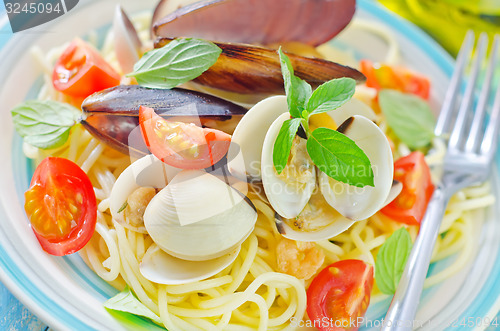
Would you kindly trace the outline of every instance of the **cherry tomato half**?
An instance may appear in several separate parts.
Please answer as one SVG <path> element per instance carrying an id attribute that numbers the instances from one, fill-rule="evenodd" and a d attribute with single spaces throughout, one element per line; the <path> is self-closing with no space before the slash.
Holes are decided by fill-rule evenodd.
<path id="1" fill-rule="evenodd" d="M 201 169 L 206 168 L 216 163 L 224 157 L 230 145 L 231 135 L 218 130 L 199 127 L 193 124 L 169 121 L 156 114 L 153 109 L 141 106 L 139 112 L 139 121 L 142 135 L 146 144 L 151 152 L 159 159 L 165 163 L 178 168 L 187 169 Z"/>
<path id="2" fill-rule="evenodd" d="M 403 183 L 403 189 L 396 199 L 381 210 L 381 212 L 396 221 L 412 225 L 419 225 L 424 215 L 434 190 L 434 186 L 431 181 L 430 169 L 425 161 L 424 154 L 417 151 L 410 154 L 397 160 L 394 165 L 394 179 Z"/>
<path id="3" fill-rule="evenodd" d="M 83 170 L 73 162 L 63 158 L 53 157 L 47 157 L 37 167 L 32 178 L 30 187 L 25 193 L 25 211 L 31 223 L 32 228 L 43 249 L 50 254 L 60 256 L 73 253 L 81 249 L 91 238 L 95 229 L 97 210 L 96 199 L 92 184 Z"/>
<path id="4" fill-rule="evenodd" d="M 313 279 L 307 291 L 307 313 L 314 326 L 323 331 L 358 330 L 356 323 L 358 317 L 364 316 L 370 301 L 371 291 L 373 284 L 373 267 L 361 260 L 341 260 L 326 267 Z"/>
<path id="5" fill-rule="evenodd" d="M 86 97 L 95 92 L 120 84 L 120 76 L 103 58 L 96 49 L 87 43 L 76 37 L 61 55 L 57 61 L 54 68 L 52 78 L 53 85 L 55 89 L 73 97 Z"/>
<path id="6" fill-rule="evenodd" d="M 425 77 L 401 67 L 392 67 L 384 64 L 374 65 L 370 60 L 362 60 L 360 64 L 360 71 L 367 77 L 366 86 L 374 88 L 378 90 L 385 88 L 398 90 L 402 92 L 414 94 L 424 99 L 428 99 L 430 94 L 430 81 Z"/>

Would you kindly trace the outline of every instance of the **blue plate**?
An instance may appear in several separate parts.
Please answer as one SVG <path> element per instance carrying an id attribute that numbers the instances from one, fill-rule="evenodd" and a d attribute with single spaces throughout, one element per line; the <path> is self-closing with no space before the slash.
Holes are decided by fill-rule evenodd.
<path id="1" fill-rule="evenodd" d="M 33 312 L 55 329 L 88 330 L 144 330 L 158 327 L 140 317 L 125 324 L 102 308 L 102 303 L 117 291 L 93 273 L 78 255 L 60 258 L 47 255 L 40 248 L 26 220 L 23 208 L 23 193 L 28 186 L 32 171 L 31 165 L 23 155 L 21 138 L 15 134 L 10 118 L 9 109 L 22 100 L 32 98 L 40 86 L 40 69 L 27 51 L 31 45 L 38 45 L 44 51 L 69 41 L 75 36 L 85 34 L 111 22 L 117 0 L 83 1 L 73 10 L 57 20 L 23 33 L 16 33 L 3 47 L 0 56 L 0 78 L 4 83 L 0 90 L 0 102 L 5 120 L 0 122 L 1 154 L 6 158 L 0 165 L 0 219 L 0 280 Z M 496 205 L 483 217 L 479 215 L 475 235 L 478 244 L 473 250 L 474 258 L 463 271 L 442 283 L 425 290 L 416 324 L 427 330 L 456 329 L 469 329 L 472 322 L 476 326 L 483 326 L 495 317 L 500 307 L 500 222 L 495 221 L 500 213 Z M 453 60 L 437 43 L 413 25 L 394 16 L 370 0 L 359 0 L 355 24 L 342 33 L 334 42 L 356 56 L 382 60 L 391 49 L 383 37 L 373 32 L 373 27 L 388 31 L 396 39 L 400 52 L 400 62 L 430 77 L 433 83 L 431 101 L 432 107 L 438 110 L 453 67 Z M 366 329 L 378 329 L 389 304 L 390 298 L 383 298 L 377 302 L 372 302 L 366 315 Z M 130 12 L 154 8 L 155 0 L 125 2 L 125 9 Z M 454 257 L 432 264 L 430 273 L 435 273 L 453 261 Z M 493 177 L 494 194 L 498 197 L 499 181 L 496 173 Z M 364 22 L 370 22 L 371 29 L 366 31 Z M 0 46 L 4 41 L 4 33 L 0 38 Z"/>

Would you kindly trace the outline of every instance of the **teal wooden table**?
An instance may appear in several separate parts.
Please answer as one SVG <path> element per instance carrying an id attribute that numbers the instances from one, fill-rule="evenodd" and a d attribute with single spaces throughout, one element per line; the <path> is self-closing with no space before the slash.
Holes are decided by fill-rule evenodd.
<path id="1" fill-rule="evenodd" d="M 4 285 L 0 283 L 0 330 L 5 331 L 48 331 L 49 327 L 47 326 L 34 315 L 25 307 L 6 289 Z"/>

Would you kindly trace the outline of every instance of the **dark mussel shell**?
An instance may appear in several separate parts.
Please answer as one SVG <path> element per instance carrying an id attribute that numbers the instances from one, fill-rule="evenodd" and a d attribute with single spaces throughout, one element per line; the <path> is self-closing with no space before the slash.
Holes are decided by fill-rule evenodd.
<path id="1" fill-rule="evenodd" d="M 200 84 L 227 91 L 246 94 L 284 94 L 284 86 L 278 52 L 273 49 L 245 44 L 215 43 L 223 50 L 217 62 L 194 81 Z M 305 57 L 293 54 L 287 53 L 294 69 L 295 75 L 305 80 L 314 87 L 335 78 L 350 77 L 361 83 L 366 80 L 365 76 L 356 69 L 323 59 Z M 155 48 L 163 47 L 173 39 L 163 38 L 155 42 Z"/>
<path id="2" fill-rule="evenodd" d="M 253 43 L 264 45 L 292 41 L 296 41 L 315 46 L 327 42 L 340 32 L 351 20 L 355 11 L 356 0 L 215 0 L 201 1 L 187 5 L 170 13 L 165 12 L 169 0 L 161 0 L 158 5 L 153 16 L 153 32 L 156 36 L 172 38 L 179 37 L 195 37 L 222 42 Z"/>
<path id="3" fill-rule="evenodd" d="M 225 128 L 230 134 L 247 109 L 222 99 L 202 93 L 179 88 L 169 89 L 152 89 L 134 85 L 121 85 L 92 94 L 86 98 L 82 105 L 82 111 L 81 124 L 94 136 L 120 152 L 138 157 L 149 153 L 140 133 L 138 115 L 140 106 L 153 108 L 157 114 L 167 119 L 194 123 L 209 127 Z"/>

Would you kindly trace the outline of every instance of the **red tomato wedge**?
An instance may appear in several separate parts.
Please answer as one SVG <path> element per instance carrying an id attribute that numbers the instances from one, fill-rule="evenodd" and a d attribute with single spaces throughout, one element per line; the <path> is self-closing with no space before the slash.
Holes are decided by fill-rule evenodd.
<path id="1" fill-rule="evenodd" d="M 370 301 L 371 291 L 373 284 L 373 266 L 360 260 L 354 260 L 342 260 L 332 264 L 323 269 L 312 281 L 307 291 L 307 313 L 313 325 L 320 330 L 325 331 L 358 330 L 358 318 L 363 317 L 368 307 Z"/>
<path id="2" fill-rule="evenodd" d="M 52 78 L 53 85 L 55 89 L 73 97 L 86 97 L 95 92 L 114 86 L 119 85 L 121 77 L 104 59 L 97 50 L 87 43 L 76 37 L 61 55 L 57 61 L 54 68 Z"/>
<path id="3" fill-rule="evenodd" d="M 94 233 L 97 213 L 97 204 L 93 187 L 88 177 L 80 167 L 67 159 L 55 157 L 47 157 L 37 167 L 32 178 L 30 187 L 25 193 L 25 210 L 33 230 L 43 249 L 50 254 L 60 256 L 73 253 L 81 249 L 90 239 Z"/>
<path id="4" fill-rule="evenodd" d="M 386 88 L 398 90 L 402 92 L 414 94 L 424 99 L 428 99 L 430 94 L 430 81 L 425 77 L 402 67 L 392 67 L 384 64 L 374 65 L 370 60 L 362 60 L 360 63 L 360 71 L 367 77 L 366 86 L 374 88 L 378 90 Z"/>
<path id="5" fill-rule="evenodd" d="M 141 106 L 139 112 L 139 120 L 141 132 L 144 140 L 151 153 L 161 160 L 165 163 L 178 168 L 187 169 L 203 169 L 215 164 L 224 157 L 228 150 L 231 139 L 230 135 L 218 130 L 199 127 L 193 124 L 189 124 L 182 122 L 175 122 L 164 119 L 155 113 L 153 109 Z"/>
<path id="6" fill-rule="evenodd" d="M 412 153 L 397 160 L 394 165 L 394 179 L 403 183 L 403 189 L 396 199 L 381 210 L 381 212 L 396 221 L 411 225 L 419 225 L 425 213 L 428 204 L 434 191 L 434 186 L 431 181 L 431 175 L 429 167 L 425 161 L 424 154 L 420 152 L 412 152 Z"/>

